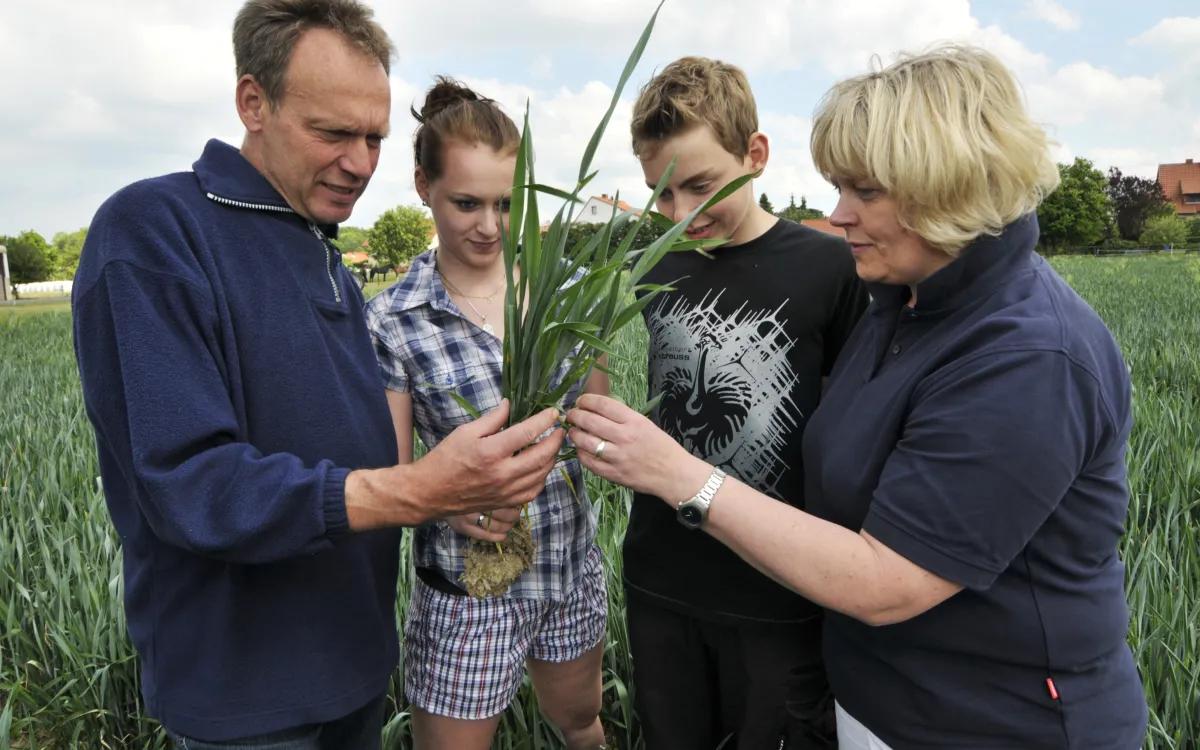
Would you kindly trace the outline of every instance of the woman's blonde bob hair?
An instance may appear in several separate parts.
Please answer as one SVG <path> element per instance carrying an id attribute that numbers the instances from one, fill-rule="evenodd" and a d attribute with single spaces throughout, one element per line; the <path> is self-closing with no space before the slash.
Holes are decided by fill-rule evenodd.
<path id="1" fill-rule="evenodd" d="M 1045 132 L 1028 118 L 1016 80 L 996 57 L 982 49 L 956 45 L 939 47 L 921 55 L 907 55 L 877 72 L 842 81 L 829 90 L 816 110 L 811 140 L 812 155 L 817 168 L 827 179 L 878 183 L 897 203 L 900 223 L 935 248 L 953 255 L 983 233 L 994 235 L 1021 216 L 1035 210 L 1043 198 L 1057 187 L 1060 175 L 1049 153 L 1049 142 Z"/>

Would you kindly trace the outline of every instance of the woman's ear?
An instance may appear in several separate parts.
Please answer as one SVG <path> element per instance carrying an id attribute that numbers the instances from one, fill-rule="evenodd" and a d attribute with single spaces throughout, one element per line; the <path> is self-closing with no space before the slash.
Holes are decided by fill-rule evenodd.
<path id="1" fill-rule="evenodd" d="M 429 206 L 429 184 L 425 173 L 422 167 L 417 166 L 414 171 L 414 183 L 417 192 L 422 201 L 423 205 Z"/>

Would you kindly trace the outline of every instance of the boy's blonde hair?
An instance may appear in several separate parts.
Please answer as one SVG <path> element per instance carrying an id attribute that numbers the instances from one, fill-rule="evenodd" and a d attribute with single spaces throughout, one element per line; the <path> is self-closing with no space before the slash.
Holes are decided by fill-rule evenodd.
<path id="1" fill-rule="evenodd" d="M 737 67 L 717 60 L 690 56 L 678 59 L 667 66 L 642 88 L 634 106 L 631 130 L 634 153 L 640 158 L 649 157 L 662 141 L 700 124 L 709 126 L 724 149 L 740 159 L 747 154 L 750 137 L 759 128 L 755 101 L 745 74 Z"/>
<path id="2" fill-rule="evenodd" d="M 1049 153 L 1049 142 L 1044 130 L 1029 119 L 1015 78 L 995 56 L 981 49 L 957 45 L 940 47 L 916 56 L 905 55 L 880 71 L 839 82 L 824 97 L 816 110 L 811 139 L 813 161 L 825 178 L 876 182 L 897 202 L 900 224 L 951 256 L 982 234 L 995 235 L 1019 217 L 1030 212 L 1059 184 L 1059 172 Z"/>

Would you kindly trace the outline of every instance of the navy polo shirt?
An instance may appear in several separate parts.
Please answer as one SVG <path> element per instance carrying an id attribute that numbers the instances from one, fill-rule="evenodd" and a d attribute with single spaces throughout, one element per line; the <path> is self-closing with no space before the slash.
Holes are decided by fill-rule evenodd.
<path id="1" fill-rule="evenodd" d="M 876 628 L 833 612 L 826 617 L 825 656 L 835 695 L 845 709 L 893 747 L 1140 748 L 1146 724 L 1146 703 L 1126 638 L 1128 615 L 1123 586 L 1124 568 L 1116 552 L 1129 504 L 1124 459 L 1131 422 L 1130 381 L 1119 348 L 1098 315 L 1033 251 L 1039 231 L 1033 214 L 1010 225 L 999 237 L 982 237 L 918 287 L 914 308 L 907 286 L 872 285 L 872 305 L 843 350 L 821 403 L 811 419 L 803 441 L 808 511 L 854 530 L 863 529 L 915 564 L 965 588 L 962 592 L 907 622 Z"/>

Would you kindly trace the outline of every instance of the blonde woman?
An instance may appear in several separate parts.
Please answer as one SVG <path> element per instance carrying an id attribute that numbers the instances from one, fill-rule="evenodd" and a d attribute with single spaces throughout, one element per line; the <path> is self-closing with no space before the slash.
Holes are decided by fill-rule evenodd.
<path id="1" fill-rule="evenodd" d="M 841 194 L 830 220 L 843 229 L 874 300 L 841 354 L 804 438 L 805 511 L 772 501 L 682 450 L 644 418 L 607 398 L 583 396 L 569 416 L 585 467 L 677 506 L 681 521 L 710 534 L 777 581 L 826 608 L 825 658 L 837 704 L 841 748 L 1140 748 L 1147 720 L 1143 690 L 1128 646 L 1124 570 L 1116 552 L 1128 506 L 1124 456 L 1131 423 L 1130 382 L 1120 351 L 1102 321 L 1037 254 L 1036 206 L 1059 180 L 1043 131 L 1029 120 L 1014 78 L 991 54 L 977 49 L 947 46 L 834 85 L 817 110 L 812 137 L 814 162 Z M 586 452 L 604 440 L 602 458 Z"/>

